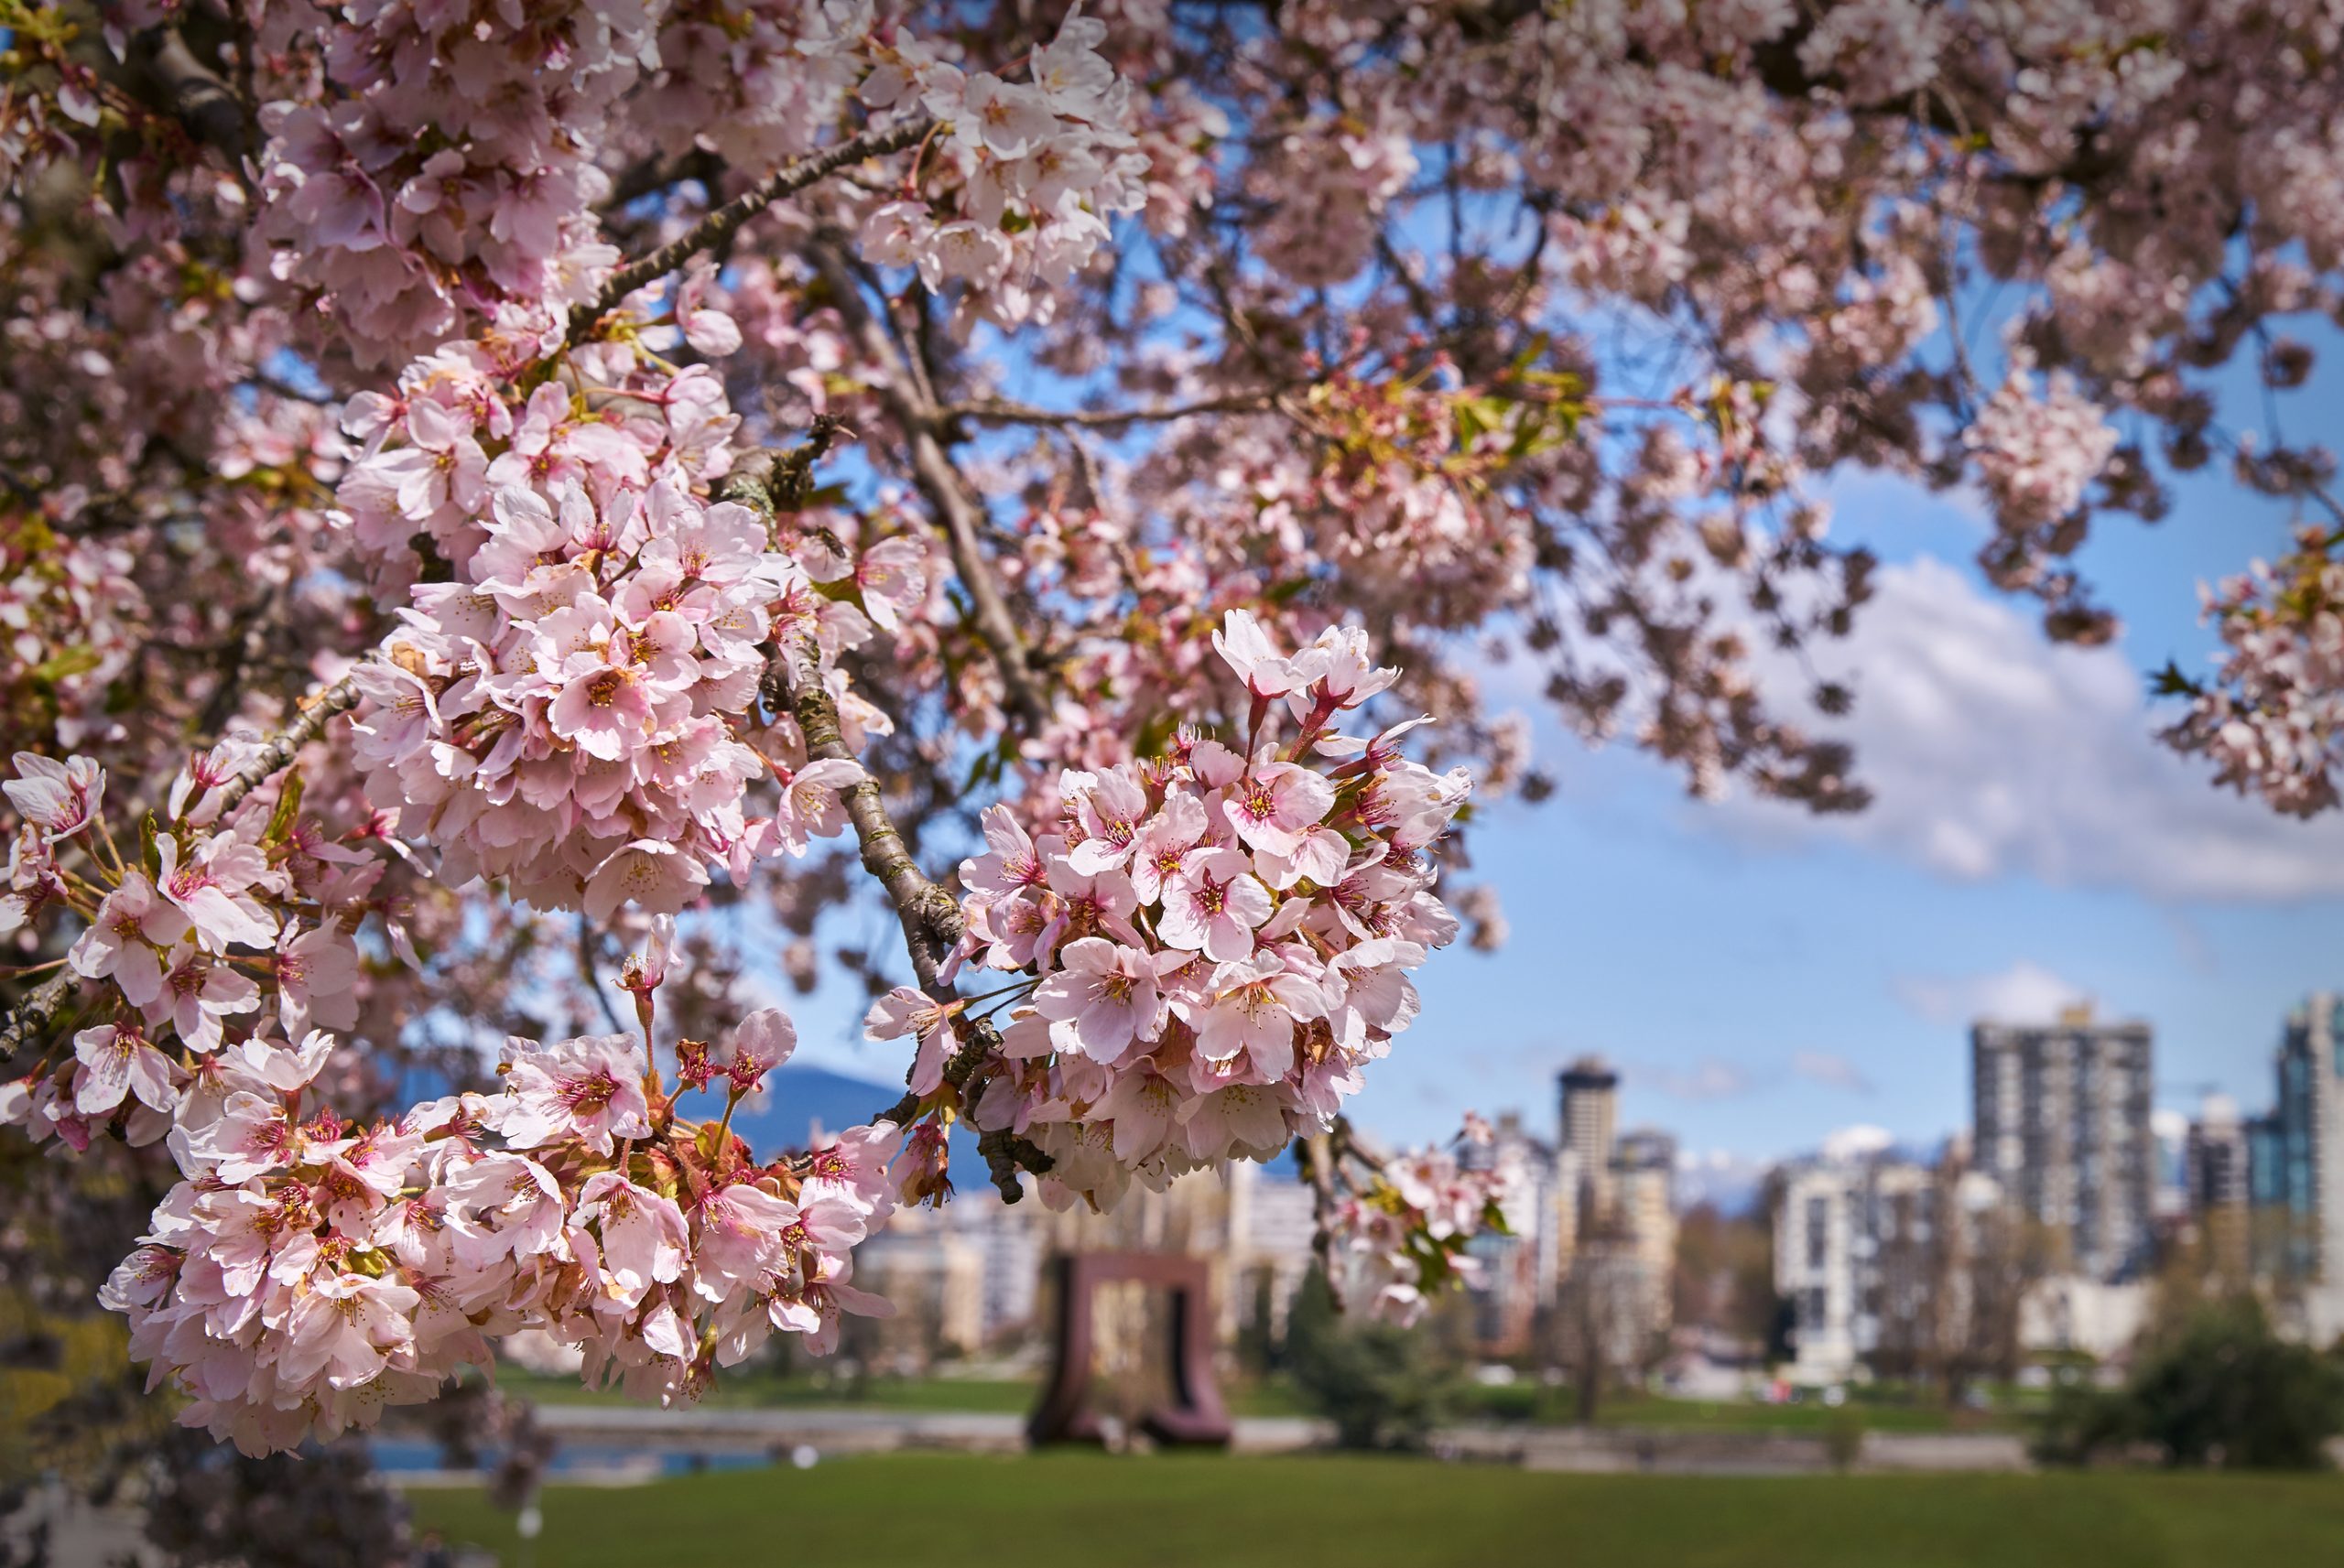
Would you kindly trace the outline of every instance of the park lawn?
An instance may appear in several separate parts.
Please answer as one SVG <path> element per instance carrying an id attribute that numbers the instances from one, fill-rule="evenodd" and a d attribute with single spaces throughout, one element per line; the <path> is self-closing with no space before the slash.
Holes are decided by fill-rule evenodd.
<path id="1" fill-rule="evenodd" d="M 719 1380 L 703 1399 L 711 1408 L 852 1409 L 1025 1414 L 1036 1404 L 1039 1385 L 1026 1379 L 935 1377 L 871 1379 L 861 1382 L 751 1374 Z M 1707 1401 L 1644 1395 L 1613 1395 L 1598 1407 L 1597 1424 L 1609 1427 L 1822 1435 L 1840 1415 L 1813 1400 L 1795 1405 L 1766 1405 L 1750 1401 Z M 1523 1383 L 1497 1388 L 1465 1387 L 1451 1411 L 1455 1421 L 1568 1424 L 1575 1414 L 1569 1390 Z M 1855 1405 L 1865 1429 L 1888 1432 L 2022 1429 L 2024 1422 L 2010 1411 L 1954 1412 L 1937 1403 L 1859 1400 Z M 615 1390 L 587 1390 L 573 1378 L 538 1375 L 505 1368 L 498 1379 L 506 1390 L 543 1404 L 631 1403 Z M 1223 1395 L 1232 1413 L 1242 1417 L 1309 1414 L 1292 1385 L 1273 1380 L 1224 1385 Z"/>
<path id="2" fill-rule="evenodd" d="M 720 1379 L 701 1400 L 711 1408 L 874 1410 L 1026 1414 L 1036 1406 L 1041 1390 L 1038 1382 L 1025 1379 L 935 1377 L 871 1379 L 862 1382 L 749 1375 Z M 614 1390 L 585 1390 L 575 1378 L 534 1374 L 510 1368 L 499 1369 L 498 1382 L 505 1390 L 545 1405 L 631 1404 L 639 1402 Z M 1274 1416 L 1305 1413 L 1302 1406 L 1286 1384 L 1271 1383 L 1224 1388 L 1223 1395 L 1234 1415 Z"/>
<path id="3" fill-rule="evenodd" d="M 861 1382 L 750 1375 L 719 1379 L 700 1402 L 713 1408 L 831 1409 L 874 1409 L 930 1411 L 1019 1413 L 1033 1408 L 1038 1385 L 1023 1379 L 928 1378 L 875 1378 Z M 552 1405 L 628 1405 L 641 1403 L 616 1390 L 586 1390 L 576 1378 L 499 1368 L 499 1386 L 537 1403 Z"/>
<path id="4" fill-rule="evenodd" d="M 1604 1427 L 1818 1436 L 1847 1419 L 1850 1409 L 1864 1429 L 1897 1433 L 2024 1430 L 2024 1417 L 2015 1410 L 1954 1411 L 1935 1400 L 1859 1398 L 1837 1411 L 1812 1398 L 1796 1404 L 1770 1405 L 1750 1400 L 1707 1400 L 1637 1393 L 1607 1395 L 1597 1409 L 1595 1423 Z M 1458 1400 L 1457 1419 L 1553 1425 L 1572 1424 L 1577 1414 L 1570 1390 L 1518 1383 L 1500 1387 L 1467 1389 Z"/>
<path id="5" fill-rule="evenodd" d="M 2288 1568 L 2344 1561 L 2344 1478 L 2124 1473 L 2023 1476 L 1743 1477 L 1566 1476 L 1394 1458 L 1052 1454 L 1021 1457 L 921 1454 L 832 1460 L 812 1468 L 719 1472 L 633 1489 L 549 1488 L 535 1562 L 542 1568 L 602 1568 L 791 1561 L 841 1568 L 918 1563 L 924 1568 L 1486 1568 L 1491 1562 L 1583 1562 L 1615 1568 Z M 509 1519 L 470 1490 L 416 1493 L 417 1526 L 517 1559 Z"/>
<path id="6" fill-rule="evenodd" d="M 1796 1404 L 1770 1405 L 1750 1401 L 1717 1401 L 1662 1397 L 1614 1399 L 1598 1409 L 1597 1425 L 1613 1427 L 1820 1435 L 1852 1414 L 1865 1429 L 1898 1433 L 2011 1428 L 2011 1420 L 1979 1412 L 1955 1412 L 1939 1404 L 1856 1401 L 1835 1410 L 1811 1399 Z"/>

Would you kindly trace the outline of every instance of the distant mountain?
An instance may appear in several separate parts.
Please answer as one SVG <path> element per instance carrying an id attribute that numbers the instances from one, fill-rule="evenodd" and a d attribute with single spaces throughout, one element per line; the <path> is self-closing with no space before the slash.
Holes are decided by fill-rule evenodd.
<path id="1" fill-rule="evenodd" d="M 1680 1212 L 1708 1202 L 1728 1216 L 1746 1212 L 1754 1207 L 1760 1197 L 1764 1179 L 1774 1162 L 1756 1159 L 1720 1150 L 1700 1153 L 1687 1152 L 1680 1156 L 1675 1181 L 1675 1205 Z"/>
<path id="2" fill-rule="evenodd" d="M 777 1068 L 767 1077 L 767 1107 L 757 1114 L 735 1116 L 735 1126 L 761 1153 L 784 1147 L 801 1148 L 808 1142 L 814 1126 L 833 1132 L 865 1123 L 901 1097 L 904 1087 L 872 1082 L 808 1065 L 790 1063 Z"/>

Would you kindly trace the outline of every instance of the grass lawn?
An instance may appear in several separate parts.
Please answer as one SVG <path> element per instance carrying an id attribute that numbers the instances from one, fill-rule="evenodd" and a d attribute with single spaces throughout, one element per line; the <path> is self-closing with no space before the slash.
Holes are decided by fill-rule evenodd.
<path id="1" fill-rule="evenodd" d="M 1611 1427 L 1819 1435 L 1843 1415 L 1811 1397 L 1797 1404 L 1770 1405 L 1749 1400 L 1701 1400 L 1638 1393 L 1612 1393 L 1599 1402 L 1595 1424 Z M 1851 1405 L 1866 1429 L 1889 1432 L 1923 1432 L 2020 1430 L 2024 1424 L 2020 1412 L 2008 1407 L 1987 1411 L 1951 1411 L 1939 1401 L 1858 1395 Z M 1520 1382 L 1512 1385 L 1468 1389 L 1460 1399 L 1459 1419 L 1563 1425 L 1577 1420 L 1572 1390 Z"/>
<path id="2" fill-rule="evenodd" d="M 1036 1384 L 1023 1380 L 934 1378 L 874 1378 L 860 1384 L 754 1375 L 720 1379 L 700 1402 L 713 1408 L 853 1408 L 915 1411 L 1025 1412 L 1036 1401 Z M 617 1390 L 584 1389 L 576 1378 L 532 1374 L 513 1368 L 499 1368 L 499 1385 L 542 1405 L 640 1404 Z"/>
<path id="3" fill-rule="evenodd" d="M 549 1489 L 535 1562 L 543 1568 L 800 1562 L 848 1568 L 868 1564 L 1033 1568 L 1485 1568 L 1493 1562 L 1601 1563 L 1605 1568 L 2287 1568 L 2344 1561 L 2344 1478 L 2147 1474 L 1763 1478 L 1559 1476 L 1368 1457 L 1109 1456 L 1066 1453 L 1029 1458 L 910 1454 L 827 1462 L 811 1470 L 727 1471 L 629 1490 Z M 416 1493 L 417 1524 L 516 1559 L 509 1522 L 472 1491 Z"/>
<path id="4" fill-rule="evenodd" d="M 858 1384 L 844 1379 L 819 1382 L 805 1377 L 786 1378 L 752 1374 L 720 1379 L 701 1401 L 713 1408 L 860 1409 L 1026 1414 L 1036 1405 L 1039 1383 L 1017 1379 L 874 1378 Z M 636 1403 L 616 1390 L 587 1390 L 573 1378 L 538 1375 L 509 1368 L 498 1370 L 499 1385 L 536 1402 L 552 1405 Z M 1303 1413 L 1303 1407 L 1286 1385 L 1275 1383 L 1223 1388 L 1223 1395 L 1233 1413 L 1244 1416 L 1275 1416 Z"/>
<path id="5" fill-rule="evenodd" d="M 720 1380 L 704 1401 L 717 1408 L 861 1409 L 1026 1413 L 1037 1401 L 1038 1385 L 1015 1379 L 876 1378 L 859 1383 L 753 1374 Z M 1637 1394 L 1607 1395 L 1596 1416 L 1601 1426 L 1819 1435 L 1836 1414 L 1813 1399 L 1796 1405 L 1770 1406 L 1748 1401 L 1701 1401 Z M 1465 1387 L 1459 1395 L 1454 1419 L 1568 1424 L 1575 1419 L 1571 1391 L 1524 1382 L 1498 1388 Z M 2024 1424 L 2009 1411 L 1953 1412 L 1937 1403 L 1858 1399 L 1863 1426 L 1884 1432 L 2015 1429 Z M 573 1378 L 541 1376 L 505 1368 L 498 1380 L 515 1393 L 545 1404 L 630 1403 L 614 1390 L 584 1390 Z M 1223 1398 L 1238 1416 L 1284 1416 L 1308 1413 L 1291 1385 L 1275 1380 L 1223 1386 Z"/>

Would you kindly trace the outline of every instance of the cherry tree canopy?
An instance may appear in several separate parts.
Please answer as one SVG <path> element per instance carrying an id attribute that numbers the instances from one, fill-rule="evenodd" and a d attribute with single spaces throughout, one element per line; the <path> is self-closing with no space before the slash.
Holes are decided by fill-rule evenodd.
<path id="1" fill-rule="evenodd" d="M 1765 689 L 1753 655 L 1844 632 L 1867 599 L 1872 557 L 1831 539 L 1824 481 L 1855 468 L 1977 490 L 1995 523 L 1981 565 L 2061 639 L 2104 642 L 2116 628 L 2070 562 L 2096 514 L 2160 514 L 2169 475 L 2217 461 L 2307 515 L 2296 552 L 2210 593 L 2223 657 L 2205 680 L 2168 671 L 2172 742 L 2288 813 L 2332 807 L 2344 701 L 2344 535 L 2327 454 L 2227 434 L 2210 378 L 2243 352 L 2273 387 L 2310 374 L 2287 319 L 2344 309 L 2344 7 L 2319 0 L 1256 3 L 1213 0 L 915 6 L 848 0 L 0 5 L 13 72 L 0 94 L 7 381 L 0 389 L 0 712 L 20 821 L 0 921 L 23 957 L 0 1116 L 71 1157 L 114 1135 L 168 1188 L 103 1295 L 190 1421 L 260 1452 L 373 1421 L 528 1327 L 583 1348 L 590 1378 L 687 1397 L 778 1331 L 826 1345 L 855 1311 L 850 1250 L 901 1201 L 943 1201 L 952 1123 L 967 1121 L 1003 1194 L 1106 1207 L 1138 1182 L 1305 1142 L 1329 1266 L 1354 1300 L 1405 1315 L 1455 1273 L 1497 1184 L 1457 1152 L 1378 1155 L 1339 1113 L 1418 1010 L 1409 973 L 1459 935 L 1493 944 L 1503 920 L 1463 856 L 1473 797 L 1541 790 L 1524 719 L 1484 702 L 1491 666 L 1513 661 L 1588 738 L 1626 730 L 1709 795 L 1733 782 L 1826 812 L 1861 809 L 1860 758 L 1807 725 L 1861 694 Z M 823 914 L 884 898 L 902 951 L 833 950 L 874 994 L 867 1031 L 911 1057 L 903 1100 L 808 1151 L 752 1152 L 731 1120 L 796 1039 L 760 986 L 814 983 Z"/>

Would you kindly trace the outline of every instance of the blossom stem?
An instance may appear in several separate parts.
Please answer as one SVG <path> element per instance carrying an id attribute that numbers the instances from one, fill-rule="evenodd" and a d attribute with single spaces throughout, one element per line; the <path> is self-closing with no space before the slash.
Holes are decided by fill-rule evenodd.
<path id="1" fill-rule="evenodd" d="M 744 224 L 776 201 L 806 189 L 841 169 L 866 159 L 904 150 L 923 140 L 935 127 L 934 120 L 924 115 L 881 129 L 868 130 L 814 155 L 790 162 L 754 189 L 711 211 L 682 236 L 617 270 L 605 281 L 594 300 L 573 318 L 567 343 L 572 348 L 589 340 L 603 317 L 636 290 L 682 266 L 695 255 L 722 243 Z"/>

